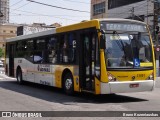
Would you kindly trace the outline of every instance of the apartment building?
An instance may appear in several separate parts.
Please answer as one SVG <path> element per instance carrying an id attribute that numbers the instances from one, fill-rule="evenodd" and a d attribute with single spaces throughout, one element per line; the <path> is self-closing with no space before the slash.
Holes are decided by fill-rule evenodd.
<path id="1" fill-rule="evenodd" d="M 10 23 L 9 22 L 9 0 L 0 0 L 0 24 Z"/>
<path id="2" fill-rule="evenodd" d="M 8 24 L 1 24 L 0 27 L 0 48 L 6 47 L 5 46 L 5 40 L 8 38 L 15 37 L 17 34 L 17 25 L 13 24 L 6 23 Z"/>
<path id="3" fill-rule="evenodd" d="M 100 18 L 127 18 L 140 20 L 145 22 L 149 24 L 149 25 L 153 25 L 153 20 L 154 6 L 154 2 L 150 0 L 91 0 L 91 19 Z"/>

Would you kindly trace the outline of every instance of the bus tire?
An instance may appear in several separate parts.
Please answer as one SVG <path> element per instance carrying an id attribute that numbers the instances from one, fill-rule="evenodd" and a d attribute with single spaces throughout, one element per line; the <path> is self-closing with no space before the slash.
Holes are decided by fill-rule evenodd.
<path id="1" fill-rule="evenodd" d="M 23 84 L 22 73 L 21 69 L 18 69 L 17 72 L 17 83 L 19 84 Z"/>
<path id="2" fill-rule="evenodd" d="M 74 85 L 73 78 L 72 74 L 68 72 L 69 73 L 66 73 L 63 79 L 63 88 L 65 93 L 69 95 L 73 95 L 74 91 Z"/>

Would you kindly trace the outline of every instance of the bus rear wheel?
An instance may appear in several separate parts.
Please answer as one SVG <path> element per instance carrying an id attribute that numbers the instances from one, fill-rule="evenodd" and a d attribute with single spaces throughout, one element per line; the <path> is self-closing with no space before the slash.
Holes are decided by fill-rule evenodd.
<path id="1" fill-rule="evenodd" d="M 69 95 L 73 95 L 74 91 L 74 86 L 73 77 L 71 73 L 68 73 L 64 76 L 63 81 L 63 88 L 65 93 Z"/>
<path id="2" fill-rule="evenodd" d="M 17 83 L 19 84 L 23 84 L 22 76 L 22 72 L 21 69 L 18 69 L 17 72 Z"/>

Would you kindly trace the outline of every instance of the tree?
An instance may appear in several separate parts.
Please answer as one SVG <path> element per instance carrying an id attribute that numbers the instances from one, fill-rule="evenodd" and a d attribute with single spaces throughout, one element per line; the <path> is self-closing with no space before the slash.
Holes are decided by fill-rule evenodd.
<path id="1" fill-rule="evenodd" d="M 4 57 L 4 49 L 0 48 L 0 58 L 3 57 Z"/>

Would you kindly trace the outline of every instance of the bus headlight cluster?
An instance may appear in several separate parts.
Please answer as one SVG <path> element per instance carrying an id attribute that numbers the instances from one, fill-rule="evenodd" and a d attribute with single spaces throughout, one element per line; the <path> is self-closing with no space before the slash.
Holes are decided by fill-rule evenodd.
<path id="1" fill-rule="evenodd" d="M 154 78 L 154 74 L 152 72 L 152 75 L 151 73 L 147 79 L 149 80 L 153 80 Z"/>
<path id="2" fill-rule="evenodd" d="M 112 75 L 112 74 L 108 73 L 108 78 L 109 82 L 113 82 L 118 80 Z"/>

